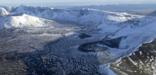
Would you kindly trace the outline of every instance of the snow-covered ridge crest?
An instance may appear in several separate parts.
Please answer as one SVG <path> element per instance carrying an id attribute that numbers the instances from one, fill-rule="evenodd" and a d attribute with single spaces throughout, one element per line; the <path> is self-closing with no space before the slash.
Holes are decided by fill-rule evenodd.
<path id="1" fill-rule="evenodd" d="M 97 27 L 99 27 L 99 25 L 117 25 L 119 23 L 124 22 L 137 18 L 141 18 L 141 16 L 137 15 L 127 14 L 129 13 L 124 13 L 112 12 L 99 10 L 93 9 L 85 9 L 87 8 L 79 9 L 57 9 L 53 8 L 39 7 L 35 7 L 21 6 L 13 9 L 11 9 L 13 10 L 9 13 L 4 14 L 7 15 L 9 14 L 9 16 L 2 17 L 8 19 L 2 19 L 1 17 L 1 27 L 8 27 L 6 28 L 13 27 L 20 27 L 18 28 L 25 27 L 39 27 L 44 26 L 46 25 L 44 21 L 47 20 L 52 20 L 62 22 L 71 23 L 75 23 L 75 24 L 87 26 L 90 25 Z M 7 20 L 5 23 L 2 21 Z M 10 20 L 9 18 L 10 16 Z M 8 21 L 10 22 L 7 22 Z"/>
<path id="2" fill-rule="evenodd" d="M 51 21 L 52 23 L 52 21 L 45 19 L 33 16 L 25 14 L 18 14 L 16 15 L 12 15 L 1 17 L 0 18 L 0 22 L 1 22 L 0 26 L 6 28 L 13 28 L 11 27 L 15 28 L 19 28 L 30 27 L 43 27 L 48 26 Z"/>
<path id="3" fill-rule="evenodd" d="M 69 22 L 85 25 L 93 24 L 95 25 L 99 24 L 104 21 L 113 22 L 122 22 L 130 20 L 135 18 L 139 18 L 141 16 L 137 15 L 134 15 L 125 13 L 121 13 L 113 12 L 105 11 L 93 9 L 84 8 L 80 9 L 62 9 L 48 8 L 34 7 L 20 6 L 22 7 L 18 7 L 12 10 L 14 11 L 11 13 L 23 13 L 36 16 L 48 19 L 56 20 L 58 21 Z"/>

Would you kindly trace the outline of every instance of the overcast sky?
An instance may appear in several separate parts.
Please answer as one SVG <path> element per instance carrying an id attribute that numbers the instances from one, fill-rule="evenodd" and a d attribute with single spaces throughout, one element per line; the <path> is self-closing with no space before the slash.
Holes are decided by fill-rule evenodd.
<path id="1" fill-rule="evenodd" d="M 13 5 L 23 5 L 32 4 L 36 4 L 41 5 L 39 4 L 43 4 L 47 5 L 45 4 L 58 5 L 85 5 L 96 4 L 94 5 L 101 4 L 99 5 L 104 4 L 151 4 L 149 3 L 154 4 L 156 4 L 156 0 L 0 0 L 0 5 L 10 4 Z"/>

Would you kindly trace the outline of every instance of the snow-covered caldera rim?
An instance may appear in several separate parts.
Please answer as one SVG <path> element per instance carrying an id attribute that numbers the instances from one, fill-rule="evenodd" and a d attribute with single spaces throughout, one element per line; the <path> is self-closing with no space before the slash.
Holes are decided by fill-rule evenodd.
<path id="1" fill-rule="evenodd" d="M 61 19 L 67 16 L 72 19 L 67 19 L 66 17 L 67 21 L 71 21 L 78 22 L 79 20 L 80 19 L 84 17 L 87 17 L 89 15 L 95 16 L 94 18 L 96 19 L 96 17 L 97 17 L 101 18 L 99 16 L 107 18 L 108 16 L 108 20 L 117 22 L 121 22 L 128 21 L 126 20 L 137 18 L 135 17 L 140 18 L 141 18 L 144 16 L 138 15 L 129 14 L 125 12 L 121 13 L 122 12 L 113 12 L 100 10 L 94 9 L 85 8 L 79 9 L 58 9 L 54 8 L 42 7 L 37 7 L 19 6 L 21 7 L 17 7 L 12 10 L 12 13 L 24 13 L 33 15 L 44 18 L 58 20 L 63 20 Z M 120 17 L 120 19 L 119 20 L 115 19 L 112 19 L 112 17 Z M 124 19 L 127 17 L 130 19 Z M 59 17 L 62 16 L 61 18 Z M 91 19 L 92 19 L 92 18 L 88 18 Z"/>
<path id="2" fill-rule="evenodd" d="M 130 14 L 123 12 L 125 13 L 113 12 L 105 11 L 93 9 L 84 8 L 80 9 L 59 9 L 44 7 L 38 7 L 22 6 L 18 6 L 20 7 L 13 8 L 10 12 L 9 16 L 14 18 L 18 17 L 22 18 L 23 16 L 23 19 L 18 19 L 14 22 L 21 22 L 26 16 L 23 15 L 29 15 L 29 16 L 28 22 L 26 22 L 27 24 L 26 24 L 22 27 L 36 27 L 40 26 L 41 27 L 45 25 L 47 25 L 42 22 L 41 21 L 43 20 L 39 20 L 40 19 L 52 20 L 60 22 L 73 23 L 75 23 L 81 25 L 100 25 L 102 23 L 110 24 L 112 23 L 114 24 L 128 21 L 134 19 L 138 18 L 142 18 L 143 16 L 138 15 L 134 15 Z M 29 21 L 32 18 L 30 17 L 35 18 L 31 20 L 33 21 L 38 19 L 39 24 L 33 25 L 32 26 L 32 22 L 29 24 L 27 23 L 31 22 Z M 19 25 L 19 24 L 15 24 L 11 26 L 18 27 Z M 4 26 L 8 26 L 8 23 L 4 25 Z M 22 25 L 21 24 L 19 28 L 23 26 Z M 10 24 L 9 27 L 11 24 L 10 22 Z M 6 16 L 8 16 L 7 14 Z M 26 19 L 24 20 L 26 21 Z"/>

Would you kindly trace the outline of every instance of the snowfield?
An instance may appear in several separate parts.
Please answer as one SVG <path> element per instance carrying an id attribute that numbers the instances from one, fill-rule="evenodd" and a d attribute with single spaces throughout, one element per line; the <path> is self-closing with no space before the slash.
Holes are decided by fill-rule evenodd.
<path id="1" fill-rule="evenodd" d="M 0 51 L 7 52 L 14 51 L 18 53 L 40 53 L 40 52 L 44 54 L 39 54 L 39 56 L 43 56 L 48 61 L 55 59 L 55 63 L 60 63 L 55 66 L 56 72 L 60 72 L 60 74 L 56 73 L 55 75 L 76 75 L 77 72 L 81 71 L 79 75 L 115 75 L 108 66 L 113 62 L 123 57 L 128 56 L 132 53 L 136 51 L 142 44 L 152 42 L 156 37 L 156 32 L 155 23 L 156 17 L 154 16 L 139 15 L 129 14 L 125 12 L 112 12 L 93 9 L 84 9 L 86 8 L 78 9 L 59 9 L 40 7 L 32 7 L 22 6 L 11 9 L 13 10 L 8 11 L 4 8 L 0 8 L 0 47 Z M 36 75 L 38 73 L 35 68 Z M 33 65 L 26 65 L 31 67 Z M 43 74 L 47 74 L 44 71 Z M 48 74 L 53 74 L 52 72 Z M 31 62 L 26 61 L 29 63 Z"/>

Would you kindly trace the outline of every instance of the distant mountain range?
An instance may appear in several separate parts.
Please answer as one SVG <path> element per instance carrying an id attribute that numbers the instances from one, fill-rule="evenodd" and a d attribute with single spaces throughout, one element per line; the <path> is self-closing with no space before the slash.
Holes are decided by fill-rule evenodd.
<path id="1" fill-rule="evenodd" d="M 118 4 L 114 5 L 90 5 L 84 6 L 86 5 L 82 6 L 75 6 L 78 8 L 83 8 L 81 7 L 87 8 L 91 8 L 103 10 L 116 11 L 125 11 L 138 10 L 155 10 L 156 8 L 155 9 L 156 5 L 156 4 Z M 74 6 L 74 8 L 75 8 L 75 7 Z"/>

